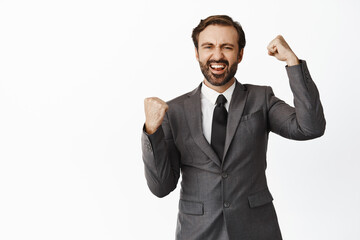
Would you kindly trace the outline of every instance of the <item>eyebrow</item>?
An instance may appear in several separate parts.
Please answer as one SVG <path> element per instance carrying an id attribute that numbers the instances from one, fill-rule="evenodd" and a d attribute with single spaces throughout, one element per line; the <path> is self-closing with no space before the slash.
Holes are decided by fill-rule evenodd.
<path id="1" fill-rule="evenodd" d="M 228 46 L 234 47 L 234 45 L 230 43 L 225 43 L 220 45 L 221 47 Z M 200 47 L 209 45 L 213 45 L 215 44 L 208 42 L 206 42 L 200 45 L 202 46 Z"/>

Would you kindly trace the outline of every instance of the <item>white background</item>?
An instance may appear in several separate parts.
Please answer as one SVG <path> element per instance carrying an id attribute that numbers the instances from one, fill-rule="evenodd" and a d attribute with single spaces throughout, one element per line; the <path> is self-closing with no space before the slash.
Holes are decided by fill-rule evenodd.
<path id="1" fill-rule="evenodd" d="M 285 240 L 353 240 L 360 239 L 360 145 L 359 82 L 360 2 L 355 0 L 316 1 L 312 0 L 243 1 L 98 1 L 0 1 L 0 240 L 19 239 L 174 239 L 179 188 L 161 200 L 151 194 L 146 185 L 141 155 L 140 136 L 144 120 L 143 101 L 144 97 L 155 96 L 168 100 L 193 89 L 201 82 L 202 76 L 195 58 L 191 32 L 201 19 L 214 14 L 228 14 L 243 25 L 247 40 L 243 61 L 238 67 L 237 79 L 243 83 L 271 85 L 277 96 L 292 104 L 292 97 L 283 63 L 267 55 L 266 46 L 277 34 L 282 34 L 299 58 L 306 59 L 312 76 L 319 89 L 327 121 L 326 133 L 322 138 L 305 142 L 292 141 L 270 134 L 267 177 Z"/>

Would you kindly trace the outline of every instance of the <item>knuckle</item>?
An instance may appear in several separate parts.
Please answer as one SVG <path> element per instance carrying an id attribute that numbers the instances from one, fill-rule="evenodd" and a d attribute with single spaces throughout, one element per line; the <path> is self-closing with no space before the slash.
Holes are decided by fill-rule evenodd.
<path id="1" fill-rule="evenodd" d="M 147 97 L 149 98 L 145 98 L 145 102 L 148 102 L 149 103 L 153 101 L 153 98 L 151 97 Z"/>

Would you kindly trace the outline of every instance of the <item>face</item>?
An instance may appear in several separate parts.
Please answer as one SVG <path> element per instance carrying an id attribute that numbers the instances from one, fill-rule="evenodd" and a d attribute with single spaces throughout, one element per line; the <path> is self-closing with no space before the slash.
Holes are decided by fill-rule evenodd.
<path id="1" fill-rule="evenodd" d="M 195 49 L 196 57 L 199 62 L 201 70 L 206 80 L 211 84 L 215 86 L 222 86 L 232 80 L 237 70 L 237 65 L 242 61 L 243 48 L 239 54 L 238 39 L 238 34 L 235 28 L 231 26 L 209 25 L 199 34 L 198 49 Z"/>

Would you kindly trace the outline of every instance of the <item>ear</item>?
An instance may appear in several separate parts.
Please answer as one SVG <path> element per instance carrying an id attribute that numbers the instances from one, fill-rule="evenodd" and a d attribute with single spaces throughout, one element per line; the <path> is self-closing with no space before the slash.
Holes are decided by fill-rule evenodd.
<path id="1" fill-rule="evenodd" d="M 198 50 L 195 46 L 195 53 L 197 61 L 199 61 L 199 55 Z"/>
<path id="2" fill-rule="evenodd" d="M 244 49 L 243 47 L 239 53 L 238 58 L 238 64 L 242 61 Z"/>

